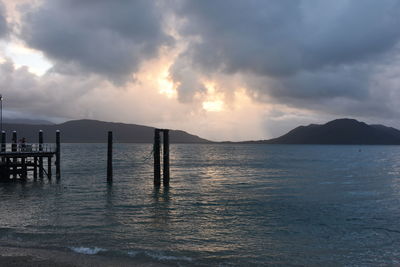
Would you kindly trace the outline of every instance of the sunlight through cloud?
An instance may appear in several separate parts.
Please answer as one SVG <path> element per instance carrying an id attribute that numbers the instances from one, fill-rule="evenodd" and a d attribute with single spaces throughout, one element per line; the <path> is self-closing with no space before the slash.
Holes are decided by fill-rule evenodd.
<path id="1" fill-rule="evenodd" d="M 170 80 L 168 71 L 166 71 L 162 73 L 162 74 L 157 80 L 159 89 L 159 93 L 160 93 L 171 99 L 172 98 L 176 98 L 177 96 L 177 92 L 173 82 Z"/>
<path id="2" fill-rule="evenodd" d="M 224 108 L 223 93 L 221 93 L 217 92 L 216 88 L 216 84 L 213 82 L 204 81 L 204 85 L 207 90 L 206 94 L 205 101 L 202 102 L 202 106 L 204 110 L 211 112 L 219 112 L 224 110 Z"/>
<path id="3" fill-rule="evenodd" d="M 10 43 L 6 45 L 5 51 L 5 55 L 11 58 L 15 64 L 17 68 L 24 66 L 28 67 L 29 71 L 39 76 L 41 76 L 47 72 L 53 65 L 44 57 L 42 53 L 19 44 L 14 43 Z"/>

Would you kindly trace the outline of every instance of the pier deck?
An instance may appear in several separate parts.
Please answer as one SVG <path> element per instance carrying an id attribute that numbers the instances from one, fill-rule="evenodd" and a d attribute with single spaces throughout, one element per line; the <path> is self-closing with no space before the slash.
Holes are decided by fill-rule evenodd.
<path id="1" fill-rule="evenodd" d="M 56 147 L 52 144 L 25 144 L 21 145 L 11 144 L 1 148 L 0 156 L 0 181 L 25 180 L 29 177 L 33 177 L 33 179 L 42 178 L 46 175 L 48 179 L 51 179 L 52 173 L 52 159 L 57 153 Z M 47 161 L 47 169 L 44 168 L 44 161 Z M 32 176 L 28 174 L 32 172 Z"/>

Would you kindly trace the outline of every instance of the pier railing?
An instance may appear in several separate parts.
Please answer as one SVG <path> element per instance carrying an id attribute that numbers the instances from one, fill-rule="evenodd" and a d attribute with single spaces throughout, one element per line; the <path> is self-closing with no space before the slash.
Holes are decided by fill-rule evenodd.
<path id="1" fill-rule="evenodd" d="M 11 143 L 7 143 L 5 144 L 1 144 L 1 148 L 0 153 L 11 152 L 56 152 L 56 145 L 52 143 L 41 143 L 43 144 L 37 143 L 21 143 L 15 144 Z"/>

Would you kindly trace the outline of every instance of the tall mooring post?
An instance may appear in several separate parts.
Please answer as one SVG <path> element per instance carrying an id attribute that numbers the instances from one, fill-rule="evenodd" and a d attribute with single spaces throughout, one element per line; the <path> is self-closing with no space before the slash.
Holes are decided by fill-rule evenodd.
<path id="1" fill-rule="evenodd" d="M 165 129 L 163 131 L 163 185 L 165 186 L 169 186 L 170 175 L 169 158 L 169 130 Z"/>
<path id="2" fill-rule="evenodd" d="M 41 157 L 39 157 L 39 178 L 41 178 L 42 179 L 44 175 L 43 174 L 43 158 Z M 40 152 L 43 151 L 43 132 L 41 129 L 39 132 L 39 150 Z"/>
<path id="3" fill-rule="evenodd" d="M 58 129 L 56 132 L 56 163 L 55 161 L 56 167 L 56 178 L 59 179 L 61 175 L 61 171 L 60 167 L 61 161 L 61 147 L 60 136 L 60 132 Z"/>
<path id="4" fill-rule="evenodd" d="M 108 142 L 107 159 L 107 182 L 110 183 L 112 182 L 113 178 L 113 172 L 112 159 L 113 141 L 113 135 L 112 131 L 109 131 L 108 134 Z"/>
<path id="5" fill-rule="evenodd" d="M 154 186 L 159 187 L 161 183 L 161 179 L 160 154 L 160 129 L 155 129 L 154 134 L 154 144 L 153 148 L 154 162 Z"/>
<path id="6" fill-rule="evenodd" d="M 169 185 L 170 178 L 169 159 L 169 130 L 167 129 L 155 129 L 154 140 L 154 145 L 153 149 L 154 155 L 154 186 L 159 187 L 161 183 L 161 169 L 160 148 L 160 132 L 164 133 L 163 134 L 163 185 L 166 187 L 170 186 Z"/>
<path id="7" fill-rule="evenodd" d="M 12 152 L 16 152 L 17 150 L 17 133 L 18 132 L 14 131 L 12 133 Z M 17 167 L 13 167 L 13 178 L 16 179 L 17 177 Z M 14 165 L 16 165 L 17 162 L 17 158 L 14 157 L 13 160 Z"/>

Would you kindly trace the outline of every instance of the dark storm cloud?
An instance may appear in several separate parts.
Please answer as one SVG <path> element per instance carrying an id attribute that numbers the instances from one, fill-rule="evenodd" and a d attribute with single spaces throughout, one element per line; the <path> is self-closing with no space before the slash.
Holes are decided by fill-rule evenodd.
<path id="1" fill-rule="evenodd" d="M 66 63 L 80 70 L 102 74 L 117 82 L 124 82 L 132 73 L 136 71 L 142 61 L 157 56 L 160 46 L 170 44 L 173 40 L 163 32 L 162 25 L 161 12 L 156 6 L 156 1 L 139 0 L 131 1 L 88 0 L 84 1 L 72 0 L 48 0 L 43 3 L 41 7 L 32 10 L 23 17 L 23 24 L 21 36 L 29 46 L 42 51 L 50 58 L 56 62 L 56 69 L 67 69 L 62 65 Z"/>
<path id="2" fill-rule="evenodd" d="M 0 38 L 6 36 L 8 33 L 8 27 L 7 22 L 5 16 L 6 13 L 5 10 L 4 6 L 2 2 L 0 2 Z"/>
<path id="3" fill-rule="evenodd" d="M 196 1 L 182 0 L 177 11 L 178 16 L 186 19 L 179 31 L 186 37 L 193 37 L 193 40 L 181 57 L 192 64 L 193 68 L 205 75 L 219 73 L 230 74 L 237 73 L 254 78 L 249 89 L 268 95 L 283 103 L 304 108 L 315 105 L 315 101 L 341 99 L 343 103 L 355 101 L 366 103 L 370 102 L 377 70 L 381 65 L 390 64 L 398 65 L 398 61 L 388 60 L 398 54 L 396 47 L 400 39 L 400 0 L 384 0 L 380 1 L 370 0 L 356 1 L 340 0 L 336 1 L 248 0 L 210 0 Z M 173 74 L 178 72 L 173 65 Z M 319 109 L 324 110 L 324 106 L 320 104 Z M 179 75 L 173 75 L 177 81 Z"/>
<path id="4" fill-rule="evenodd" d="M 206 80 L 219 82 L 216 90 L 232 90 L 236 86 L 226 81 L 231 78 L 238 83 L 237 87 L 246 87 L 251 95 L 259 101 L 282 103 L 289 106 L 333 114 L 370 114 L 374 116 L 396 116 L 399 82 L 392 77 L 399 77 L 400 71 L 396 66 L 400 66 L 400 0 L 337 0 L 333 1 L 315 0 L 176 0 L 166 1 L 134 0 L 45 0 L 40 7 L 31 9 L 22 16 L 20 37 L 31 47 L 41 50 L 55 64 L 53 72 L 71 77 L 95 73 L 121 84 L 135 73 L 143 61 L 157 57 L 160 47 L 165 46 L 184 50 L 172 64 L 170 74 L 178 86 L 178 97 L 181 102 L 190 102 L 196 99 L 196 92 L 207 92 L 202 81 Z M 166 28 L 176 33 L 176 40 L 166 33 Z M 0 36 L 3 15 L 0 8 Z M 178 51 L 170 49 L 171 55 Z"/>
<path id="5" fill-rule="evenodd" d="M 191 48 L 196 62 L 204 67 L 222 70 L 226 72 L 248 71 L 262 75 L 283 76 L 292 74 L 300 70 L 309 69 L 315 69 L 328 65 L 345 64 L 370 59 L 392 47 L 399 40 L 400 32 L 400 2 L 392 0 L 338 1 L 331 3 L 327 1 L 306 1 L 278 0 L 273 1 L 255 0 L 233 0 L 228 3 L 223 0 L 205 0 L 203 1 L 183 1 L 179 14 L 187 18 L 187 22 L 183 28 L 183 33 L 187 35 L 197 35 L 201 36 L 201 41 Z"/>

